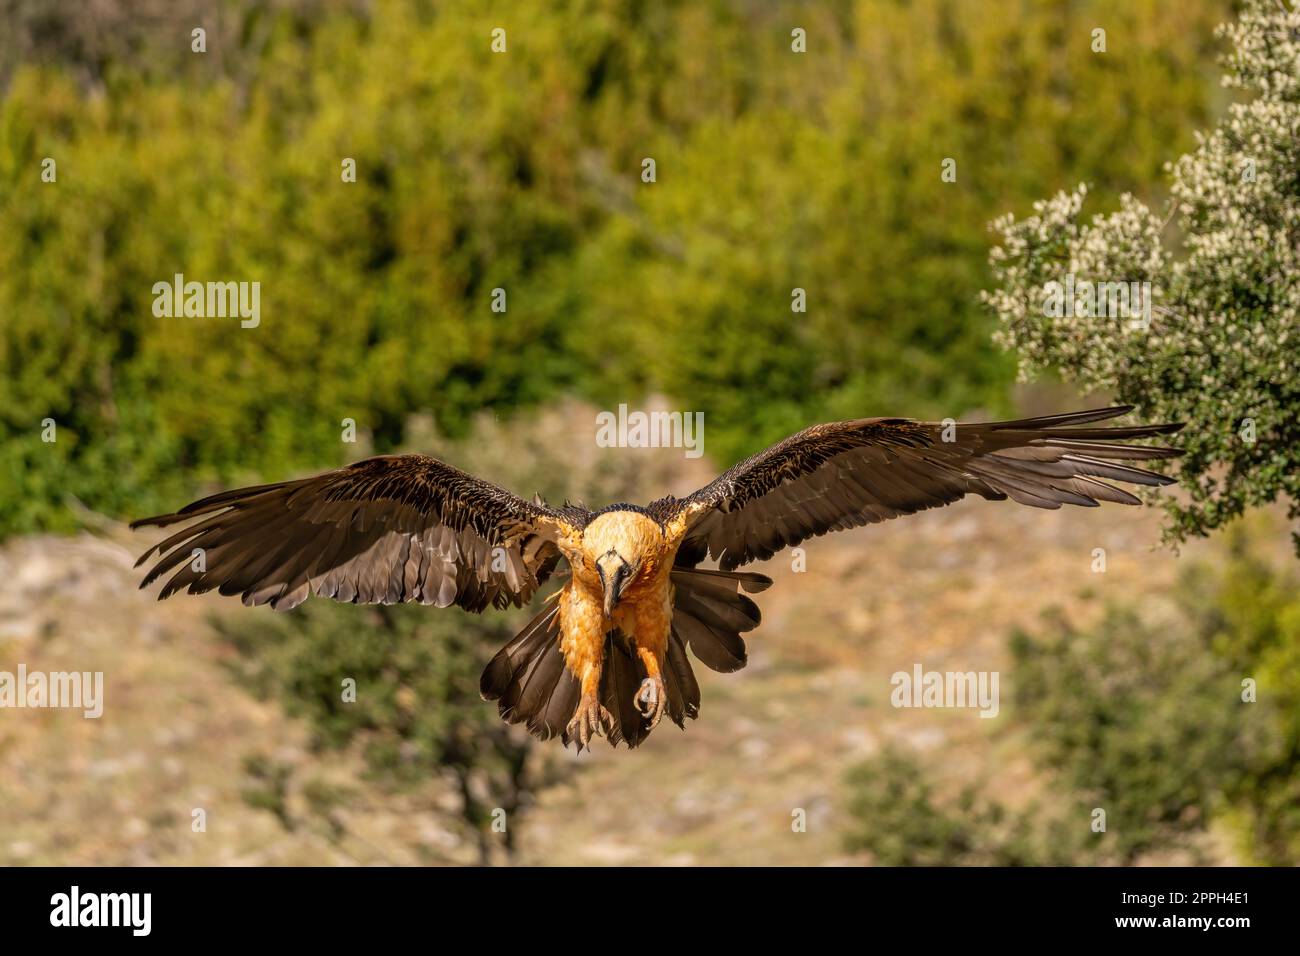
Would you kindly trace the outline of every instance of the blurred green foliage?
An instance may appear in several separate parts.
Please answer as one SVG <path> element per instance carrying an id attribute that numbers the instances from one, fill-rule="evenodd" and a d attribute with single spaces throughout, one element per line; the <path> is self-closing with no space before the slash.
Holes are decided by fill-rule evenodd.
<path id="1" fill-rule="evenodd" d="M 340 421 L 352 417 L 380 452 L 404 443 L 410 413 L 428 412 L 444 433 L 463 435 L 477 410 L 509 410 L 576 393 L 608 409 L 655 391 L 707 416 L 710 451 L 726 463 L 814 420 L 868 414 L 946 415 L 1004 406 L 1013 364 L 988 341 L 992 321 L 975 300 L 987 280 L 985 222 L 1030 198 L 1086 178 L 1106 197 L 1157 180 L 1161 163 L 1213 109 L 1208 46 L 1225 2 L 1086 0 L 1079 2 L 691 2 L 437 3 L 403 0 L 149 5 L 150 16 L 132 16 L 130 3 L 13 2 L 0 12 L 0 266 L 0 533 L 72 524 L 67 495 L 112 515 L 167 510 L 197 486 L 272 478 L 341 463 Z M 179 272 L 191 279 L 261 281 L 261 326 L 242 330 L 236 319 L 154 318 L 151 287 Z M 188 51 L 195 22 L 209 28 L 208 53 Z M 1091 30 L 1108 29 L 1108 52 L 1091 52 Z M 791 313 L 793 288 L 807 290 L 807 314 Z M 790 51 L 793 28 L 807 30 L 807 54 Z M 493 28 L 507 29 L 507 53 L 490 51 Z M 507 314 L 489 309 L 495 287 L 507 289 Z M 56 159 L 57 183 L 41 182 L 42 158 Z M 957 159 L 957 182 L 940 182 L 940 163 Z M 58 442 L 41 442 L 42 419 L 58 423 Z M 356 159 L 357 183 L 341 181 L 343 158 Z M 643 158 L 656 159 L 657 182 L 641 182 Z"/>
<path id="2" fill-rule="evenodd" d="M 968 786 L 947 801 L 937 798 L 924 766 L 904 753 L 889 751 L 854 769 L 847 778 L 849 813 L 853 822 L 844 839 L 851 850 L 868 850 L 880 864 L 1132 864 L 1152 853 L 1202 854 L 1206 832 L 1215 821 L 1237 840 L 1243 859 L 1271 865 L 1295 865 L 1300 858 L 1300 583 L 1293 572 L 1264 562 L 1248 528 L 1229 531 L 1234 554 L 1225 567 L 1193 566 L 1179 583 L 1176 614 L 1161 621 L 1134 608 L 1111 607 L 1098 625 L 1081 629 L 1057 614 L 1046 620 L 1043 635 L 1013 634 L 1015 726 L 1032 736 L 1031 752 L 1050 783 L 1051 799 L 1016 811 Z M 1106 832 L 1092 832 L 1094 809 L 1105 810 Z M 1256 699 L 1248 702 L 1245 681 L 1253 681 Z"/>
<path id="3" fill-rule="evenodd" d="M 999 802 L 985 798 L 976 786 L 965 786 L 953 797 L 938 796 L 921 763 L 903 751 L 892 747 L 851 769 L 845 778 L 850 797 L 847 810 L 854 823 L 845 836 L 845 848 L 852 852 L 869 851 L 876 866 L 1006 866 L 1079 864 L 1087 846 L 1077 831 L 1055 821 L 1045 829 L 1037 814 L 1038 808 L 1015 812 Z"/>
<path id="4" fill-rule="evenodd" d="M 1295 865 L 1300 859 L 1300 576 L 1293 571 L 1277 572 L 1258 556 L 1259 535 L 1250 524 L 1235 526 L 1226 534 L 1234 557 L 1220 573 L 1201 566 L 1188 576 L 1185 592 L 1200 634 L 1216 656 L 1225 661 L 1236 684 L 1247 678 L 1255 682 L 1258 700 L 1251 738 L 1237 757 L 1235 773 L 1224 784 L 1231 799 L 1230 813 L 1242 833 L 1247 852 L 1261 861 L 1276 865 Z"/>
<path id="5" fill-rule="evenodd" d="M 1088 833 L 1093 809 L 1104 810 L 1106 829 L 1089 849 L 1091 855 L 1130 866 L 1148 851 L 1196 848 L 1194 837 L 1204 831 L 1250 733 L 1256 713 L 1239 699 L 1237 682 L 1224 661 L 1209 654 L 1203 634 L 1178 626 L 1151 626 L 1130 608 L 1111 608 L 1098 626 L 1082 630 L 1062 618 L 1048 621 L 1040 639 L 1018 632 L 1012 640 L 1017 704 L 1026 722 L 1033 727 L 1042 766 L 1055 773 L 1057 784 L 1074 805 L 1078 829 Z"/>

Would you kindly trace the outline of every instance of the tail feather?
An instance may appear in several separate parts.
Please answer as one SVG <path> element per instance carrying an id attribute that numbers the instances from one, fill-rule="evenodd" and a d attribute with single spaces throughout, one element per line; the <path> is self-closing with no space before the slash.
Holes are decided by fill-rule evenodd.
<path id="1" fill-rule="evenodd" d="M 736 631 L 712 628 L 678 606 L 674 618 L 674 625 L 694 654 L 705 666 L 719 673 L 730 673 L 743 668 L 747 662 L 747 653 L 744 641 Z"/>
<path id="2" fill-rule="evenodd" d="M 751 599 L 740 593 L 741 589 L 753 593 L 763 590 L 771 584 L 771 578 L 752 572 L 729 572 L 717 570 L 676 567 L 670 573 L 675 592 L 673 628 L 700 661 L 713 670 L 726 673 L 743 668 L 747 660 L 746 647 L 741 634 L 757 627 L 761 620 L 761 612 Z"/>
<path id="3" fill-rule="evenodd" d="M 600 691 L 601 703 L 613 716 L 614 730 L 608 737 L 612 746 L 622 742 L 633 748 L 639 746 L 649 735 L 652 729 L 648 720 L 636 708 L 634 699 L 647 673 L 628 640 L 618 630 L 609 634 Z M 666 697 L 666 715 L 678 726 L 684 728 L 686 719 L 695 719 L 699 714 L 700 690 L 688 658 L 683 640 L 675 630 L 670 634 L 663 671 Z"/>
<path id="4" fill-rule="evenodd" d="M 580 683 L 567 669 L 560 647 L 558 603 L 553 597 L 532 620 L 494 656 L 480 678 L 480 693 L 485 700 L 497 700 L 500 716 L 510 724 L 524 723 L 531 734 L 543 740 L 563 735 L 580 698 Z"/>
<path id="5" fill-rule="evenodd" d="M 674 627 L 668 645 L 664 675 L 668 698 L 668 716 L 680 727 L 684 729 L 686 718 L 694 719 L 699 715 L 700 689 L 689 660 L 684 641 Z"/>
<path id="6" fill-rule="evenodd" d="M 607 736 L 612 747 L 624 741 L 630 749 L 639 746 L 651 732 L 649 721 L 637 710 L 634 699 L 644 677 L 644 670 L 625 637 L 616 630 L 607 637 L 606 648 L 599 693 L 600 702 L 613 717 L 613 727 Z"/>
<path id="7" fill-rule="evenodd" d="M 747 593 L 757 593 L 765 590 L 773 584 L 772 579 L 760 573 L 749 571 L 724 571 L 715 569 L 679 567 L 674 568 L 671 573 L 673 584 L 680 584 L 685 578 L 700 579 L 702 583 L 706 582 L 715 583 L 726 590 L 734 592 L 736 582 Z"/>

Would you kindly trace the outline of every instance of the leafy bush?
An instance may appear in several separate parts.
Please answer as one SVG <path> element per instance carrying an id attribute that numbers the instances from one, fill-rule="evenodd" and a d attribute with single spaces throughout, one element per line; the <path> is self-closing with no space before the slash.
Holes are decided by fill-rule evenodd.
<path id="1" fill-rule="evenodd" d="M 1034 739 L 1032 752 L 1052 795 L 1048 801 L 1015 812 L 969 787 L 947 802 L 937 800 L 924 768 L 907 757 L 889 753 L 854 770 L 846 780 L 852 825 L 845 843 L 885 864 L 977 864 L 1134 863 L 1153 853 L 1204 855 L 1206 833 L 1213 824 L 1238 837 L 1243 857 L 1270 865 L 1295 865 L 1300 859 L 1300 604 L 1300 586 L 1293 571 L 1279 571 L 1259 557 L 1262 544 L 1245 529 L 1232 532 L 1232 558 L 1221 568 L 1199 565 L 1187 571 L 1176 592 L 1177 613 L 1164 619 L 1131 608 L 1111 607 L 1097 625 L 1081 629 L 1057 613 L 1048 617 L 1042 634 L 1015 633 L 1011 641 L 1015 695 L 1014 728 Z M 1105 810 L 1105 832 L 1092 833 L 1092 813 Z"/>
<path id="2" fill-rule="evenodd" d="M 1225 661 L 1212 656 L 1202 636 L 1178 626 L 1151 627 L 1130 610 L 1111 609 L 1097 627 L 1081 631 L 1062 618 L 1049 622 L 1047 634 L 1038 640 L 1018 632 L 1012 639 L 1018 716 L 1033 729 L 1043 767 L 1056 773 L 1056 783 L 1076 801 L 1105 811 L 1106 833 L 1098 835 L 1096 853 L 1127 865 L 1153 850 L 1194 849 L 1238 764 L 1252 722 Z"/>
<path id="3" fill-rule="evenodd" d="M 844 837 L 845 848 L 852 852 L 867 851 L 875 864 L 885 866 L 922 866 L 953 865 L 974 866 L 1061 865 L 1079 861 L 1078 855 L 1086 850 L 1080 834 L 1086 832 L 1086 825 L 1071 829 L 1058 822 L 1044 827 L 1034 808 L 1014 813 L 1002 804 L 982 797 L 976 787 L 966 786 L 948 800 L 936 797 L 924 766 L 901 750 L 891 748 L 851 769 L 845 778 L 850 795 L 847 810 L 854 823 Z"/>

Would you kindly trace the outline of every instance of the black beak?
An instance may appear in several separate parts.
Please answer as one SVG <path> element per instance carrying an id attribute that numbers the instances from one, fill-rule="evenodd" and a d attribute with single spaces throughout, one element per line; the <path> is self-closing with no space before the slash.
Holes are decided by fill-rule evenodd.
<path id="1" fill-rule="evenodd" d="M 607 576 L 603 567 L 596 565 L 603 586 L 604 608 L 605 617 L 610 617 L 631 577 L 631 568 L 624 562 L 620 562 L 611 575 Z"/>

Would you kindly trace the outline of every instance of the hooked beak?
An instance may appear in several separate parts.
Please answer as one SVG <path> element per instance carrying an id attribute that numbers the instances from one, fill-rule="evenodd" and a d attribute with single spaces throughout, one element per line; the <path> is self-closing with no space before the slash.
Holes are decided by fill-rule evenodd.
<path id="1" fill-rule="evenodd" d="M 597 560 L 597 569 L 603 588 L 603 606 L 604 614 L 608 619 L 622 596 L 623 591 L 632 578 L 632 568 L 617 553 L 609 552 Z"/>

